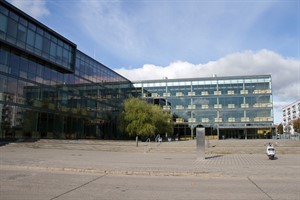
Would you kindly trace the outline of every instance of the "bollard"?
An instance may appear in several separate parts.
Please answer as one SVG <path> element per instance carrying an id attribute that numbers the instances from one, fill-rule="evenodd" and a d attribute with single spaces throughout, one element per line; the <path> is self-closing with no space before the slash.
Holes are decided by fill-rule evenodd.
<path id="1" fill-rule="evenodd" d="M 205 128 L 196 128 L 196 145 L 197 160 L 205 160 Z"/>

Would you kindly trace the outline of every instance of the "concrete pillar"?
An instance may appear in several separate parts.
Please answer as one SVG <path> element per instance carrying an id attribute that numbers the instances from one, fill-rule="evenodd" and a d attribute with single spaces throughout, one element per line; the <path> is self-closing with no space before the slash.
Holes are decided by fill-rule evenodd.
<path id="1" fill-rule="evenodd" d="M 196 146 L 197 160 L 205 160 L 205 128 L 196 128 Z"/>

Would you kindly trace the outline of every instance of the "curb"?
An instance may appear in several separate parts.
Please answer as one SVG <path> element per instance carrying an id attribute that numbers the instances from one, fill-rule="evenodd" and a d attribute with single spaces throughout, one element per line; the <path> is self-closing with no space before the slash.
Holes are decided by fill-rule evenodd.
<path id="1" fill-rule="evenodd" d="M 195 177 L 204 176 L 220 176 L 220 174 L 211 173 L 207 172 L 191 171 L 166 171 L 144 170 L 146 171 L 140 170 L 112 170 L 90 169 L 77 168 L 63 167 L 51 167 L 31 166 L 27 166 L 7 165 L 2 165 L 1 164 L 0 169 L 11 170 L 37 170 L 41 171 L 58 172 L 82 173 L 101 174 L 112 175 L 143 176 L 165 176 L 184 177 L 191 176 Z"/>

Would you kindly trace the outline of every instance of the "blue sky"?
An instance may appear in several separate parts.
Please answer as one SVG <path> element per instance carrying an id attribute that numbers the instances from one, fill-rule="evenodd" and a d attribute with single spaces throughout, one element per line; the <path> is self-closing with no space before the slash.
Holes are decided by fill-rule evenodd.
<path id="1" fill-rule="evenodd" d="M 263 74 L 272 74 L 273 84 L 275 123 L 281 122 L 280 108 L 300 98 L 299 26 L 300 16 L 300 0 L 211 0 L 181 0 L 116 1 L 98 0 L 10 0 L 10 2 L 62 35 L 74 42 L 80 50 L 123 75 L 131 80 L 152 79 L 159 79 L 165 76 L 172 78 L 203 77 L 215 74 L 219 76 Z"/>

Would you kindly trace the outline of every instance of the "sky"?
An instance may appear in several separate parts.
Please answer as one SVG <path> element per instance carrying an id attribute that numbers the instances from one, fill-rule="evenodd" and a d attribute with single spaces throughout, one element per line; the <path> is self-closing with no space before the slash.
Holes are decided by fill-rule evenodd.
<path id="1" fill-rule="evenodd" d="M 272 75 L 272 80 L 274 115 L 274 123 L 278 124 L 282 122 L 282 108 L 300 99 L 300 0 L 125 0 L 121 1 L 113 0 L 7 0 L 9 2 L 76 44 L 78 49 L 130 80 L 151 80 L 166 77 L 170 79 L 177 78 L 211 77 L 214 73 L 219 76 Z"/>

